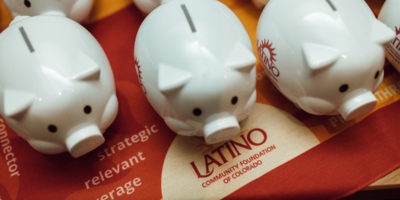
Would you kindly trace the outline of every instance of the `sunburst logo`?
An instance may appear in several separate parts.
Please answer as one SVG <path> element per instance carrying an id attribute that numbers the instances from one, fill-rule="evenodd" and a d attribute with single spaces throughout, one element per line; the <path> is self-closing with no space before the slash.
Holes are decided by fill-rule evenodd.
<path id="1" fill-rule="evenodd" d="M 138 60 L 136 57 L 134 62 L 138 78 L 139 82 L 140 85 L 145 94 L 147 94 L 146 90 L 142 82 L 143 77 L 142 76 L 141 65 L 140 65 Z"/>
<path id="2" fill-rule="evenodd" d="M 391 48 L 392 46 L 393 50 L 395 50 L 398 52 L 396 53 L 389 51 L 390 55 L 391 54 L 397 55 L 393 57 L 398 57 L 398 56 L 400 49 L 400 28 L 399 26 L 395 26 L 396 37 L 394 39 L 391 43 Z"/>
<path id="3" fill-rule="evenodd" d="M 272 78 L 273 77 L 276 81 L 276 78 L 280 76 L 280 70 L 275 66 L 276 58 L 277 54 L 275 52 L 275 48 L 273 48 L 273 45 L 271 41 L 265 39 L 260 42 L 259 39 L 257 42 L 258 52 L 262 62 L 264 66 Z"/>

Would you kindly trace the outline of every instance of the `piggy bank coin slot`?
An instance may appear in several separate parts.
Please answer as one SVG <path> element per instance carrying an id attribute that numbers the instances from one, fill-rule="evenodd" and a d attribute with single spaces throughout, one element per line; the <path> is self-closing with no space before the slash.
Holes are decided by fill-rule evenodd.
<path id="1" fill-rule="evenodd" d="M 25 7 L 30 8 L 31 6 L 31 2 L 28 0 L 24 0 L 24 3 Z"/>
<path id="2" fill-rule="evenodd" d="M 335 6 L 331 1 L 332 0 L 326 0 L 326 1 L 329 5 L 333 11 L 337 11 L 337 8 Z"/>
<path id="3" fill-rule="evenodd" d="M 33 53 L 35 51 L 31 42 L 29 39 L 29 38 L 24 28 L 24 27 L 21 26 L 19 29 L 20 32 L 30 52 Z"/>
<path id="4" fill-rule="evenodd" d="M 194 33 L 195 31 L 196 33 L 196 29 L 194 25 L 193 21 L 187 8 L 185 4 L 181 4 L 181 8 L 183 12 L 190 27 L 192 32 Z"/>

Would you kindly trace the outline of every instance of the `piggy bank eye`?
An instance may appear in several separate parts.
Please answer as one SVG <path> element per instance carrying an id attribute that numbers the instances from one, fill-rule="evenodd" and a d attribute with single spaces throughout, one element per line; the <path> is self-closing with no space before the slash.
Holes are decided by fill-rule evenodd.
<path id="1" fill-rule="evenodd" d="M 231 98 L 231 103 L 232 105 L 236 105 L 238 101 L 239 100 L 237 96 L 235 96 Z"/>
<path id="2" fill-rule="evenodd" d="M 48 131 L 52 133 L 56 133 L 57 131 L 57 126 L 56 126 L 52 124 L 48 126 Z"/>
<path id="3" fill-rule="evenodd" d="M 196 109 L 193 109 L 192 113 L 193 111 L 193 115 L 198 116 L 200 116 L 202 114 L 202 110 L 198 108 L 194 108 Z"/>
<path id="4" fill-rule="evenodd" d="M 32 7 L 31 6 L 31 2 L 28 0 L 24 0 L 24 5 L 28 8 Z"/>
<path id="5" fill-rule="evenodd" d="M 346 92 L 349 88 L 348 84 L 344 84 L 339 87 L 339 91 L 342 93 Z"/>
<path id="6" fill-rule="evenodd" d="M 374 76 L 375 80 L 376 79 L 379 77 L 380 73 L 379 69 L 378 72 L 377 70 Z"/>
<path id="7" fill-rule="evenodd" d="M 87 105 L 83 108 L 84 113 L 86 114 L 90 114 L 92 111 L 92 110 L 91 106 Z"/>

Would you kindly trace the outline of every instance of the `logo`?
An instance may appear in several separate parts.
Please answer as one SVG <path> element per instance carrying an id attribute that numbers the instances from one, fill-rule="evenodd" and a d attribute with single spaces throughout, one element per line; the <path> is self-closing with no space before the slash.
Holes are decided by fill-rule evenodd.
<path id="1" fill-rule="evenodd" d="M 246 151 L 250 151 L 256 146 L 260 146 L 265 144 L 267 140 L 267 134 L 264 130 L 259 128 L 255 128 L 250 131 L 245 135 L 241 135 L 235 140 L 231 140 L 211 150 L 210 153 L 206 153 L 203 157 L 205 162 L 196 164 L 193 160 L 190 164 L 193 170 L 198 178 L 206 178 L 211 176 L 214 172 L 214 167 L 222 167 L 230 161 L 234 159 L 239 156 Z M 202 171 L 197 167 L 201 165 L 204 170 Z"/>
<path id="2" fill-rule="evenodd" d="M 140 65 L 138 60 L 136 57 L 134 61 L 136 71 L 137 73 L 138 78 L 139 82 L 140 85 L 144 93 L 147 94 L 147 93 L 142 81 L 143 77 L 142 76 L 141 65 Z"/>
<path id="3" fill-rule="evenodd" d="M 258 52 L 262 62 L 267 71 L 268 71 L 269 75 L 275 79 L 280 76 L 280 72 L 278 68 L 277 68 L 275 64 L 276 60 L 276 55 L 278 55 L 274 52 L 275 50 L 276 49 L 272 47 L 272 42 L 268 41 L 265 39 L 260 42 L 259 39 L 257 42 Z"/>
<path id="4" fill-rule="evenodd" d="M 391 44 L 394 49 L 398 51 L 400 51 L 400 37 L 399 39 L 400 31 L 400 27 L 396 26 L 395 28 L 396 36 L 394 40 L 393 40 Z M 392 51 L 391 53 L 393 53 Z"/>
<path id="5" fill-rule="evenodd" d="M 182 136 L 177 136 L 168 148 L 163 164 L 161 179 L 161 187 L 164 199 L 189 199 L 193 197 L 193 194 L 197 194 L 205 199 L 222 199 L 228 195 L 239 189 L 308 150 L 320 143 L 312 131 L 296 118 L 281 110 L 273 106 L 256 103 L 251 113 L 249 119 L 241 124 L 242 130 L 240 134 L 233 138 L 225 142 L 211 145 L 205 143 L 201 138 L 195 139 Z M 177 188 L 185 188 L 185 190 L 180 190 L 177 193 Z"/>
<path id="6" fill-rule="evenodd" d="M 400 33 L 400 27 L 397 26 L 395 27 L 396 31 L 396 38 L 394 38 L 394 40 L 392 42 L 393 47 L 397 50 L 400 51 L 400 41 L 399 37 Z"/>

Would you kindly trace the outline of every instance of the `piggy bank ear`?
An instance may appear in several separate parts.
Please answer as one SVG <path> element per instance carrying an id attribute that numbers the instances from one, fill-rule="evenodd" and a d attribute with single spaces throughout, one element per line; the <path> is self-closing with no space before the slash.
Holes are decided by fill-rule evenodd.
<path id="1" fill-rule="evenodd" d="M 75 73 L 71 78 L 73 80 L 86 81 L 95 80 L 99 80 L 100 78 L 101 69 L 100 68 L 96 62 L 91 58 L 85 54 L 83 53 L 79 53 L 75 64 L 79 66 L 79 72 Z"/>
<path id="2" fill-rule="evenodd" d="M 329 46 L 312 43 L 303 43 L 302 50 L 303 50 L 303 54 L 307 63 L 308 66 L 312 71 L 322 69 L 327 67 L 333 64 L 334 63 L 339 59 L 340 55 L 340 51 L 337 49 Z"/>
<path id="3" fill-rule="evenodd" d="M 19 91 L 7 89 L 4 92 L 4 100 L 3 98 L 4 105 L 3 103 L 4 112 L 5 116 L 13 118 L 16 118 L 27 111 L 31 106 L 34 100 L 34 95 L 31 94 L 26 92 Z"/>
<path id="4" fill-rule="evenodd" d="M 161 63 L 159 66 L 158 75 L 158 87 L 160 91 L 164 93 L 176 90 L 182 87 L 189 81 L 192 76 L 192 74 L 191 73 L 166 64 Z"/>
<path id="5" fill-rule="evenodd" d="M 371 40 L 380 44 L 384 45 L 388 43 L 394 39 L 396 35 L 395 34 L 391 29 L 384 24 L 378 20 L 374 20 L 372 28 L 371 36 Z"/>
<path id="6" fill-rule="evenodd" d="M 234 48 L 230 54 L 227 58 L 226 63 L 225 65 L 230 68 L 241 71 L 250 71 L 255 65 L 257 61 L 256 58 L 253 53 L 247 47 L 240 43 L 237 43 Z"/>

